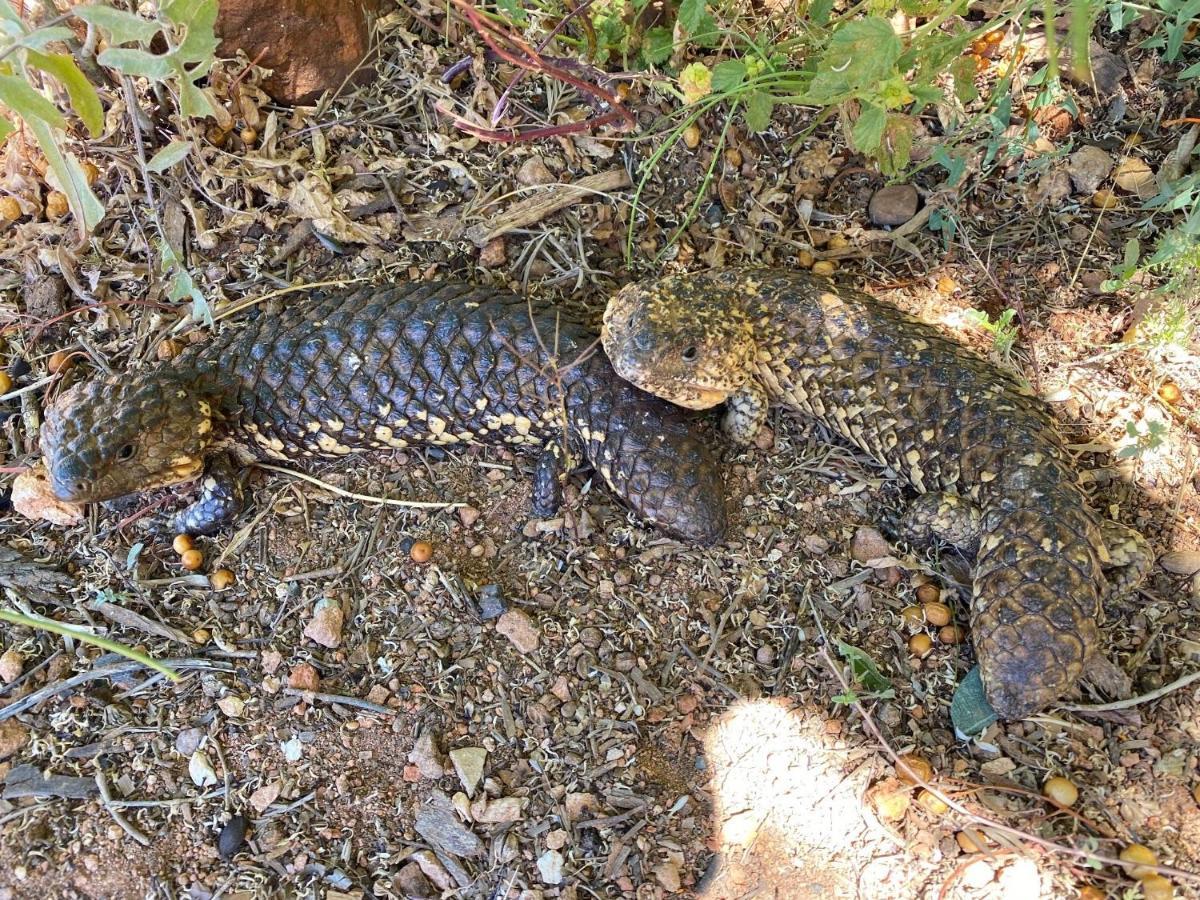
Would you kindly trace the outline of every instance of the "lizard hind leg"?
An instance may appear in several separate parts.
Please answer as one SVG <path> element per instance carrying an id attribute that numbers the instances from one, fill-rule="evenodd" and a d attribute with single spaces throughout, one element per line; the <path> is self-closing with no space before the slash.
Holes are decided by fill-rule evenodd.
<path id="1" fill-rule="evenodd" d="M 728 397 L 726 404 L 726 411 L 722 420 L 722 430 L 735 443 L 742 445 L 751 443 L 767 420 L 769 400 L 764 389 L 756 383 L 749 382 Z"/>
<path id="2" fill-rule="evenodd" d="M 981 515 L 978 507 L 958 495 L 938 492 L 921 494 L 896 520 L 894 526 L 897 535 L 914 544 L 926 546 L 936 541 L 951 545 L 967 556 L 973 556 L 978 550 L 981 528 Z"/>

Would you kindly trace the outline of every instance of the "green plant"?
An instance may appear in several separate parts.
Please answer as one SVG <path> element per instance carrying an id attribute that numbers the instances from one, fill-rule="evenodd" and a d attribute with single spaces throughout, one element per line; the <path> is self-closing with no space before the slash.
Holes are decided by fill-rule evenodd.
<path id="1" fill-rule="evenodd" d="M 172 681 L 178 681 L 181 677 L 175 670 L 140 652 L 115 641 L 96 635 L 84 628 L 67 625 L 44 617 L 23 614 L 0 608 L 0 620 L 15 625 L 32 628 L 75 639 L 119 655 L 159 672 Z"/>
<path id="2" fill-rule="evenodd" d="M 993 350 L 999 358 L 1007 362 L 1011 359 L 1011 354 L 1019 333 L 1019 327 L 1014 322 L 1016 313 L 1013 308 L 1006 309 L 993 321 L 986 311 L 974 310 L 966 311 L 966 318 L 973 324 L 992 335 L 993 343 Z"/>
<path id="3" fill-rule="evenodd" d="M 883 700 L 895 698 L 895 692 L 890 680 L 881 673 L 876 663 L 863 651 L 844 642 L 838 641 L 838 651 L 848 663 L 853 681 L 864 690 L 861 694 L 853 690 L 834 696 L 833 702 L 844 705 L 849 705 L 865 699 Z"/>
<path id="4" fill-rule="evenodd" d="M 104 215 L 104 207 L 89 186 L 78 159 L 67 147 L 68 122 L 60 109 L 43 94 L 52 81 L 66 92 L 69 104 L 92 138 L 98 137 L 103 127 L 103 110 L 97 88 L 86 76 L 72 53 L 50 52 L 51 45 L 72 45 L 75 34 L 62 24 L 74 17 L 105 36 L 108 45 L 94 61 L 121 76 L 142 77 L 175 93 L 183 119 L 212 115 L 214 108 L 205 90 L 196 83 L 207 74 L 215 60 L 216 39 L 213 32 L 218 0 L 161 0 L 155 18 L 149 19 L 102 4 L 81 5 L 36 27 L 24 21 L 10 0 L 0 0 L 0 103 L 20 119 L 33 134 L 71 208 L 82 236 L 90 232 Z M 191 144 L 178 142 L 163 149 L 148 165 L 151 171 L 179 161 Z M 12 120 L 0 115 L 0 142 L 17 128 Z M 161 39 L 166 52 L 150 52 L 151 43 Z"/>
<path id="5" fill-rule="evenodd" d="M 1141 430 L 1135 422 L 1129 420 L 1125 427 L 1126 435 L 1132 442 L 1118 449 L 1114 456 L 1118 459 L 1140 458 L 1145 454 L 1160 447 L 1167 432 L 1167 428 L 1164 423 L 1157 421 L 1148 421 L 1145 432 Z"/>

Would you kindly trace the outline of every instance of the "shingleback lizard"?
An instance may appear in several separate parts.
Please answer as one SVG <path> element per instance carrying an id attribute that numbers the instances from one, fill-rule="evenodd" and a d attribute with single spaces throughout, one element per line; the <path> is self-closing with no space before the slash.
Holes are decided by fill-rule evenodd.
<path id="1" fill-rule="evenodd" d="M 231 521 L 242 508 L 240 480 L 225 446 L 248 446 L 257 456 L 297 463 L 312 457 L 337 457 L 359 450 L 468 443 L 506 443 L 535 453 L 534 512 L 550 516 L 560 499 L 560 472 L 564 458 L 583 458 L 625 504 L 645 519 L 687 539 L 710 544 L 724 534 L 726 514 L 720 470 L 687 413 L 618 379 L 589 330 L 512 293 L 455 283 L 440 282 L 365 289 L 335 295 L 313 295 L 275 315 L 263 313 L 186 350 L 175 359 L 132 374 L 94 380 L 68 389 L 48 409 L 40 439 L 53 491 L 62 499 L 83 503 L 103 500 L 203 476 L 201 497 L 173 520 L 178 531 L 209 534 Z"/>
<path id="2" fill-rule="evenodd" d="M 728 401 L 724 428 L 736 441 L 747 442 L 763 423 L 770 400 L 782 403 L 817 421 L 904 478 L 922 495 L 905 514 L 907 532 L 920 538 L 938 537 L 975 553 L 971 623 L 986 696 L 1001 719 L 1019 718 L 1037 712 L 1072 689 L 1098 654 L 1098 619 L 1105 590 L 1125 589 L 1142 577 L 1149 557 L 1144 538 L 1090 509 L 1067 451 L 1045 406 L 1012 376 L 943 336 L 938 330 L 869 295 L 837 286 L 802 271 L 731 269 L 670 277 L 626 287 L 610 300 L 601 329 L 605 348 L 617 372 L 643 389 L 696 410 Z M 1126 567 L 1106 580 L 1101 567 Z"/>

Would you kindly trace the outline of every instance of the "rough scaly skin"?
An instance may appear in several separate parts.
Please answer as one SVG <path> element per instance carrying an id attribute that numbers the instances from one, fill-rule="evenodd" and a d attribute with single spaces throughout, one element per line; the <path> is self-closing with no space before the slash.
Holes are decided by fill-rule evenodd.
<path id="1" fill-rule="evenodd" d="M 231 436 L 267 458 L 294 463 L 313 457 L 338 457 L 354 451 L 425 444 L 508 443 L 538 453 L 540 486 L 547 488 L 546 473 L 564 454 L 587 461 L 620 499 L 642 517 L 688 539 L 708 543 L 722 537 L 727 519 L 719 468 L 684 412 L 619 380 L 586 328 L 557 318 L 554 308 L 531 305 L 522 297 L 485 288 L 441 282 L 359 290 L 348 294 L 311 296 L 276 315 L 262 313 L 165 363 L 134 375 L 91 381 L 67 391 L 48 409 L 41 442 L 53 488 L 62 499 L 91 503 L 195 477 Z"/>
<path id="2" fill-rule="evenodd" d="M 1140 541 L 1100 518 L 1087 505 L 1065 448 L 1044 405 L 1011 376 L 889 304 L 799 271 L 732 269 L 671 277 L 625 288 L 611 300 L 604 317 L 603 341 L 617 372 L 644 389 L 694 409 L 731 399 L 726 430 L 743 441 L 761 421 L 762 395 L 811 417 L 907 479 L 919 492 L 939 492 L 917 512 L 924 527 L 935 514 L 967 507 L 943 532 L 962 543 L 979 545 L 973 579 L 972 628 L 987 697 L 1001 718 L 1020 718 L 1042 709 L 1072 689 L 1097 651 L 1108 534 Z"/>

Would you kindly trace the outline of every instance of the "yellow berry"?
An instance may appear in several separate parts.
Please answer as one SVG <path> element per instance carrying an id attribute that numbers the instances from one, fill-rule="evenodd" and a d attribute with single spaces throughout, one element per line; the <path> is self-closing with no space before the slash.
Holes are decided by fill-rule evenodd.
<path id="1" fill-rule="evenodd" d="M 1061 807 L 1072 807 L 1078 799 L 1078 789 L 1069 779 L 1059 776 L 1048 779 L 1043 786 L 1043 792 L 1048 798 Z"/>
<path id="2" fill-rule="evenodd" d="M 913 634 L 909 640 L 908 645 L 910 652 L 915 656 L 919 658 L 923 658 L 933 651 L 933 643 L 931 638 L 925 633 Z"/>
<path id="3" fill-rule="evenodd" d="M 1115 194 L 1111 191 L 1106 189 L 1100 189 L 1095 192 L 1091 199 L 1092 206 L 1102 209 L 1112 209 L 1119 205 L 1119 201 Z"/>
<path id="4" fill-rule="evenodd" d="M 52 374 L 58 374 L 66 370 L 71 365 L 71 354 L 64 350 L 58 350 L 51 355 L 47 363 L 47 369 Z"/>
<path id="5" fill-rule="evenodd" d="M 821 260 L 814 263 L 812 267 L 812 271 L 815 275 L 827 277 L 833 275 L 837 268 L 837 264 L 832 260 Z"/>
<path id="6" fill-rule="evenodd" d="M 932 779 L 933 771 L 931 764 L 922 757 L 914 754 L 907 754 L 900 757 L 896 766 L 897 775 L 903 780 L 911 783 L 928 782 Z"/>
<path id="7" fill-rule="evenodd" d="M 175 339 L 169 338 L 160 342 L 156 349 L 157 358 L 161 361 L 166 361 L 172 359 L 179 354 L 182 348 L 181 344 Z"/>
<path id="8" fill-rule="evenodd" d="M 1169 403 L 1175 404 L 1179 402 L 1181 398 L 1181 391 L 1176 383 L 1168 381 L 1163 383 L 1158 392 L 1160 398 Z"/>
<path id="9" fill-rule="evenodd" d="M 45 210 L 48 218 L 52 220 L 56 220 L 61 218 L 66 215 L 69 210 L 69 201 L 64 193 L 57 191 L 51 191 L 47 198 Z"/>
<path id="10" fill-rule="evenodd" d="M 804 268 L 811 268 L 815 263 L 815 258 L 811 252 L 807 250 L 801 250 L 796 257 L 799 265 Z"/>
<path id="11" fill-rule="evenodd" d="M 181 554 L 181 562 L 184 568 L 190 571 L 196 571 L 203 565 L 203 554 L 200 550 L 192 548 Z"/>
<path id="12" fill-rule="evenodd" d="M 1157 874 L 1153 874 L 1141 879 L 1142 894 L 1145 900 L 1172 900 L 1174 893 L 1174 886 L 1168 879 Z"/>
<path id="13" fill-rule="evenodd" d="M 926 603 L 922 607 L 925 618 L 932 626 L 940 627 L 950 624 L 953 618 L 953 612 L 949 606 L 940 602 L 932 602 Z"/>
<path id="14" fill-rule="evenodd" d="M 8 196 L 0 197 L 0 222 L 6 223 L 14 221 L 22 216 L 22 210 L 20 204 L 14 197 Z"/>
<path id="15" fill-rule="evenodd" d="M 214 590 L 221 591 L 230 587 L 235 583 L 236 579 L 234 573 L 228 569 L 222 568 L 212 573 L 210 577 L 210 582 Z"/>
<path id="16" fill-rule="evenodd" d="M 928 790 L 922 789 L 918 795 L 917 800 L 920 805 L 924 807 L 927 811 L 936 816 L 944 815 L 949 809 L 946 803 L 940 798 Z"/>
<path id="17" fill-rule="evenodd" d="M 959 831 L 955 836 L 956 841 L 963 852 L 968 853 L 979 853 L 984 851 L 985 847 L 981 847 L 977 842 L 974 836 L 964 831 Z"/>
<path id="18" fill-rule="evenodd" d="M 726 164 L 732 168 L 738 168 L 742 165 L 743 157 L 741 151 L 736 148 L 729 148 L 725 150 L 724 157 Z"/>
<path id="19" fill-rule="evenodd" d="M 914 630 L 922 628 L 925 624 L 924 613 L 920 606 L 909 606 L 902 609 L 900 614 L 902 623 L 905 627 Z"/>
<path id="20" fill-rule="evenodd" d="M 691 124 L 685 128 L 682 133 L 682 137 L 685 144 L 689 149 L 694 149 L 699 146 L 701 139 L 701 132 L 698 126 Z"/>
<path id="21" fill-rule="evenodd" d="M 181 555 L 194 548 L 194 540 L 190 535 L 184 534 L 179 534 L 173 540 L 172 546 L 176 553 Z"/>
<path id="22" fill-rule="evenodd" d="M 240 131 L 240 136 L 243 142 L 247 145 L 253 144 L 258 139 L 258 133 L 256 129 L 248 127 Z"/>
<path id="23" fill-rule="evenodd" d="M 1157 865 L 1157 856 L 1152 850 L 1144 845 L 1135 843 L 1129 845 L 1122 850 L 1119 856 L 1121 861 L 1130 864 L 1129 872 L 1134 878 L 1141 879 L 1154 873 L 1153 869 L 1146 867 Z"/>
<path id="24" fill-rule="evenodd" d="M 11 377 L 6 372 L 0 371 L 0 395 L 8 393 L 12 388 L 13 382 Z"/>
<path id="25" fill-rule="evenodd" d="M 922 603 L 926 604 L 936 602 L 940 600 L 941 592 L 939 587 L 934 582 L 927 582 L 919 586 L 916 591 L 917 598 Z"/>
<path id="26" fill-rule="evenodd" d="M 1106 895 L 1099 889 L 1091 885 L 1085 885 L 1079 889 L 1076 900 L 1105 900 Z"/>
<path id="27" fill-rule="evenodd" d="M 414 562 L 421 563 L 426 563 L 432 558 L 433 552 L 432 544 L 426 541 L 417 541 L 412 546 L 410 550 L 410 555 Z"/>
<path id="28" fill-rule="evenodd" d="M 962 627 L 953 624 L 949 624 L 939 629 L 938 634 L 939 641 L 946 644 L 955 644 L 960 643 L 964 640 L 966 632 Z"/>
<path id="29" fill-rule="evenodd" d="M 91 162 L 85 161 L 81 164 L 81 168 L 85 176 L 86 182 L 90 186 L 94 186 L 100 175 L 100 169 Z"/>

